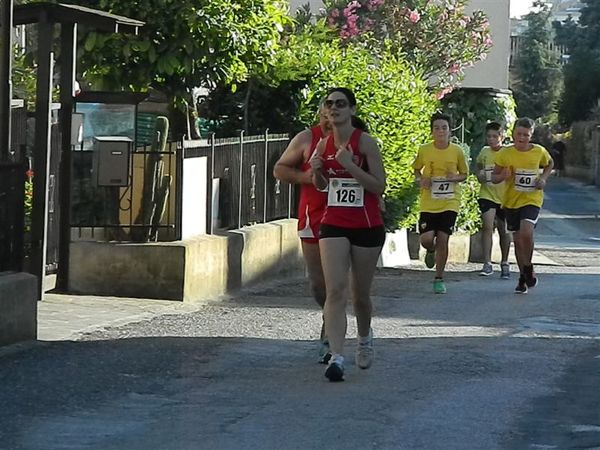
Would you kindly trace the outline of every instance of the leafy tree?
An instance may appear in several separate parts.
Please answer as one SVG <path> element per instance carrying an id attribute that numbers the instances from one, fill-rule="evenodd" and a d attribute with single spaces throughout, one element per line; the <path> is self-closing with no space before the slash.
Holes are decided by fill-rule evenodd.
<path id="1" fill-rule="evenodd" d="M 585 5 L 582 9 L 578 26 L 572 21 L 555 24 L 559 43 L 568 47 L 570 55 L 569 61 L 564 67 L 564 89 L 559 108 L 559 118 L 564 124 L 568 125 L 575 121 L 584 120 L 590 117 L 593 109 L 600 98 L 600 3 L 596 0 L 582 0 Z"/>
<path id="2" fill-rule="evenodd" d="M 273 132 L 286 132 L 295 133 L 311 122 L 305 122 L 298 116 L 299 106 L 302 101 L 303 91 L 315 72 L 321 70 L 324 59 L 328 58 L 328 48 L 339 48 L 339 38 L 326 26 L 323 19 L 314 21 L 309 11 L 303 10 L 296 16 L 292 26 L 287 27 L 283 39 L 273 62 L 266 73 L 255 75 L 246 82 L 238 85 L 238 89 L 234 92 L 226 85 L 218 86 L 200 106 L 200 117 L 211 122 L 210 130 L 220 135 L 226 135 L 241 129 L 249 133 L 263 132 L 266 127 Z"/>
<path id="3" fill-rule="evenodd" d="M 174 105 L 182 109 L 191 102 L 191 89 L 198 86 L 213 87 L 220 83 L 227 83 L 235 89 L 236 83 L 246 80 L 253 74 L 267 71 L 279 47 L 281 32 L 289 20 L 285 3 L 280 0 L 136 0 L 80 0 L 73 2 L 141 20 L 146 23 L 137 37 L 114 34 L 102 34 L 91 31 L 85 34 L 82 48 L 81 63 L 84 78 L 97 89 L 126 90 L 136 90 L 143 91 L 151 87 L 166 93 L 172 100 Z"/>
<path id="4" fill-rule="evenodd" d="M 528 28 L 522 36 L 522 43 L 518 57 L 515 63 L 516 79 L 513 83 L 512 88 L 517 106 L 517 112 L 519 116 L 527 116 L 534 119 L 547 118 L 555 113 L 562 85 L 561 72 L 557 58 L 550 48 L 553 38 L 549 19 L 551 6 L 541 1 L 536 1 L 533 6 L 538 10 L 530 13 L 526 17 L 528 24 Z"/>
<path id="5" fill-rule="evenodd" d="M 503 124 L 507 130 L 510 130 L 516 118 L 514 98 L 510 94 L 490 92 L 483 93 L 479 90 L 460 89 L 445 97 L 442 102 L 444 111 L 453 118 L 455 127 L 464 127 L 456 132 L 463 134 L 458 136 L 472 149 L 472 160 L 474 160 L 480 150 L 485 144 L 485 125 L 491 121 L 497 121 Z"/>
<path id="6" fill-rule="evenodd" d="M 24 100 L 29 110 L 34 110 L 37 78 L 37 71 L 34 65 L 30 54 L 20 52 L 20 51 L 14 52 L 14 57 L 12 71 L 13 95 L 16 97 Z"/>
<path id="7" fill-rule="evenodd" d="M 225 85 L 217 87 L 198 105 L 198 114 L 203 127 L 203 138 L 209 132 L 214 132 L 217 137 L 228 137 L 236 134 L 243 129 L 247 135 L 261 134 L 267 129 L 272 133 L 288 133 L 293 135 L 304 128 L 306 124 L 301 123 L 297 115 L 301 98 L 301 92 L 306 84 L 304 80 L 296 80 L 280 81 L 274 86 L 266 80 L 253 76 L 248 82 L 240 83 L 236 92 L 231 92 L 231 88 Z"/>
<path id="8" fill-rule="evenodd" d="M 346 42 L 366 40 L 376 48 L 380 42 L 390 42 L 394 52 L 403 54 L 407 62 L 415 65 L 422 70 L 422 77 L 438 88 L 438 99 L 442 97 L 453 89 L 464 76 L 464 69 L 485 58 L 492 45 L 488 20 L 482 11 L 478 10 L 469 15 L 463 11 L 468 0 L 411 0 L 407 1 L 371 0 L 325 0 L 328 24 L 339 32 L 340 37 Z"/>

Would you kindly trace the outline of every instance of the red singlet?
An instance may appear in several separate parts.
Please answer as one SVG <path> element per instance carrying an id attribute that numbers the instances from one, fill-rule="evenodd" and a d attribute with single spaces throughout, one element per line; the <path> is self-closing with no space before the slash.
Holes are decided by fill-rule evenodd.
<path id="1" fill-rule="evenodd" d="M 331 134 L 327 139 L 325 149 L 322 156 L 324 161 L 323 170 L 329 181 L 327 204 L 321 223 L 330 225 L 348 228 L 373 228 L 383 225 L 383 220 L 380 209 L 377 195 L 364 189 L 357 183 L 353 186 L 345 180 L 353 180 L 352 176 L 335 158 L 337 150 L 334 144 L 334 138 Z M 359 144 L 362 130 L 354 129 L 347 147 L 353 152 L 353 161 L 364 170 L 367 165 L 366 157 L 359 152 Z M 342 185 L 349 185 L 350 189 L 345 189 Z"/>
<path id="2" fill-rule="evenodd" d="M 327 194 L 319 191 L 315 188 L 313 184 L 301 184 L 300 191 L 300 196 L 298 208 L 298 235 L 304 242 L 313 243 L 317 243 L 318 241 L 320 223 L 326 206 Z M 320 126 L 311 127 L 312 137 L 311 145 L 308 154 L 301 166 L 301 171 L 309 171 L 311 167 L 309 162 L 319 142 L 324 136 L 323 132 Z"/>

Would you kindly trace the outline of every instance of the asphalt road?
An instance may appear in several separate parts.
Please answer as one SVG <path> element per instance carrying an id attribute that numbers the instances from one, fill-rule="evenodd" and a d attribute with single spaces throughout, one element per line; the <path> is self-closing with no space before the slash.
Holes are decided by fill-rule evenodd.
<path id="1" fill-rule="evenodd" d="M 447 280 L 448 295 L 435 297 L 431 292 L 432 272 L 418 263 L 409 269 L 379 270 L 373 292 L 376 308 L 374 323 L 376 359 L 371 370 L 359 370 L 352 361 L 355 339 L 348 339 L 346 382 L 330 383 L 323 375 L 324 367 L 316 363 L 316 342 L 322 316 L 309 297 L 304 280 L 280 280 L 207 304 L 195 312 L 162 315 L 151 320 L 89 333 L 77 342 L 41 342 L 23 350 L 0 354 L 0 449 L 328 449 L 600 449 L 600 282 L 600 250 L 593 239 L 600 231 L 579 217 L 598 213 L 598 190 L 567 180 L 551 180 L 547 208 L 538 228 L 538 243 L 556 264 L 537 267 L 541 284 L 525 296 L 514 295 L 515 273 L 510 281 L 478 276 L 478 264 L 451 265 Z M 349 337 L 355 336 L 354 319 L 349 315 Z"/>

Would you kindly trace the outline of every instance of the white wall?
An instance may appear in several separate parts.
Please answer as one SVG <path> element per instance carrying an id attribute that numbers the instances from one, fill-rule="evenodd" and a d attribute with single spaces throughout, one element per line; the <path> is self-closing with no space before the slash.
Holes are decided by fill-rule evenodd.
<path id="1" fill-rule="evenodd" d="M 510 30 L 509 7 L 509 0 L 471 0 L 467 8 L 467 12 L 471 13 L 473 10 L 480 9 L 485 12 L 490 22 L 491 36 L 493 43 L 493 47 L 485 60 L 477 62 L 474 67 L 465 70 L 466 77 L 461 84 L 464 87 L 508 89 L 508 75 L 510 52 Z"/>
<path id="2" fill-rule="evenodd" d="M 466 76 L 461 85 L 465 87 L 508 89 L 508 74 L 510 51 L 510 31 L 509 8 L 509 0 L 471 0 L 466 10 L 468 14 L 477 9 L 483 10 L 489 18 L 492 37 L 494 45 L 486 59 L 475 64 L 475 66 L 466 70 Z M 311 10 L 315 13 L 324 6 L 321 0 L 290 0 L 290 10 L 293 14 L 297 9 L 308 2 L 311 6 Z"/>
<path id="3" fill-rule="evenodd" d="M 190 238 L 197 235 L 205 234 L 207 226 L 206 222 L 207 204 L 207 157 L 199 157 L 195 158 L 186 158 L 183 163 L 182 218 L 182 240 Z"/>

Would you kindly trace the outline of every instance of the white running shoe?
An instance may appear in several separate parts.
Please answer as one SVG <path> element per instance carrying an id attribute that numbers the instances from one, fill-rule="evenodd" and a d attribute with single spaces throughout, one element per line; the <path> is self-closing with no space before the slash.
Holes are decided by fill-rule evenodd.
<path id="1" fill-rule="evenodd" d="M 361 343 L 359 338 L 359 342 L 356 349 L 355 357 L 355 361 L 357 366 L 362 369 L 368 369 L 372 364 L 374 356 L 373 341 L 373 335 L 372 328 L 369 332 L 369 340 L 365 343 Z"/>

